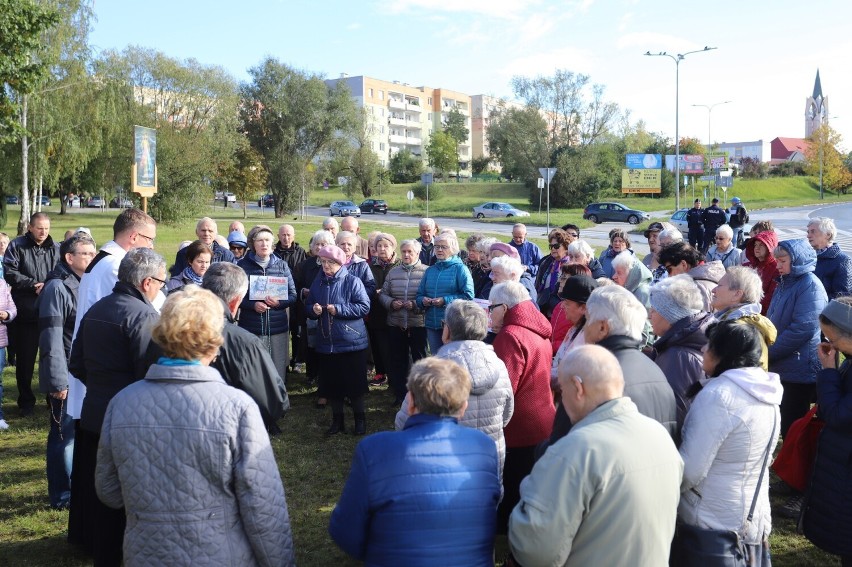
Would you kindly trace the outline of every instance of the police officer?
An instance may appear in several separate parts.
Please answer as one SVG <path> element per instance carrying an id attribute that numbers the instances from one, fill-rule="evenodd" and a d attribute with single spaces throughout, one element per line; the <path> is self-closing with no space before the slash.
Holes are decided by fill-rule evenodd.
<path id="1" fill-rule="evenodd" d="M 733 242 L 734 246 L 739 246 L 742 244 L 743 236 L 743 227 L 748 220 L 748 212 L 739 197 L 733 197 L 731 200 L 731 206 L 728 210 L 729 214 L 729 219 L 728 223 L 731 227 L 733 231 Z"/>
<path id="2" fill-rule="evenodd" d="M 688 229 L 688 240 L 690 245 L 699 250 L 704 244 L 704 230 L 703 223 L 704 211 L 701 206 L 701 199 L 695 199 L 693 208 L 688 210 L 686 214 Z"/>
<path id="3" fill-rule="evenodd" d="M 701 250 L 705 253 L 714 242 L 716 231 L 720 226 L 726 223 L 726 216 L 725 211 L 718 206 L 719 199 L 713 197 L 711 206 L 704 209 L 703 214 L 704 236 L 705 234 L 704 242 Z"/>

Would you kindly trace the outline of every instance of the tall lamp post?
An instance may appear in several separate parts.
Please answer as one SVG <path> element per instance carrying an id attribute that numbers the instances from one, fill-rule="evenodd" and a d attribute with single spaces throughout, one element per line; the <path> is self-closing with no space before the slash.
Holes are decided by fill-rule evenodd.
<path id="1" fill-rule="evenodd" d="M 675 145 L 676 153 L 675 173 L 676 175 L 676 190 L 675 194 L 676 202 L 676 210 L 680 210 L 680 176 L 679 143 L 679 63 L 688 55 L 713 50 L 718 48 L 705 46 L 703 49 L 676 54 L 671 54 L 664 51 L 656 53 L 647 52 L 643 55 L 650 56 L 663 56 L 672 59 L 676 65 L 676 109 L 675 113 L 676 119 Z"/>
<path id="2" fill-rule="evenodd" d="M 729 103 L 733 101 L 728 100 L 728 101 L 719 102 L 708 105 L 702 104 L 693 104 L 690 106 L 697 107 L 702 107 L 708 109 L 708 144 L 707 146 L 709 151 L 712 145 L 711 130 L 711 117 L 713 108 L 717 106 Z"/>

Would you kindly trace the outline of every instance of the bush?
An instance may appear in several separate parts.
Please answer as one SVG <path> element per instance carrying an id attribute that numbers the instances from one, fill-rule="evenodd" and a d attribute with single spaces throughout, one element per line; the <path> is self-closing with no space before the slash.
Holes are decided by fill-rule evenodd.
<path id="1" fill-rule="evenodd" d="M 427 186 L 421 182 L 412 187 L 412 190 L 416 199 L 425 202 L 427 197 Z M 428 196 L 430 201 L 434 201 L 441 198 L 443 188 L 434 183 L 429 185 L 428 190 Z"/>
<path id="2" fill-rule="evenodd" d="M 782 177 L 798 176 L 805 175 L 805 164 L 802 162 L 783 162 L 769 169 L 769 175 L 773 176 Z"/>
<path id="3" fill-rule="evenodd" d="M 739 169 L 741 177 L 748 179 L 763 179 L 767 177 L 768 173 L 768 164 L 764 163 L 757 159 L 746 157 L 741 160 Z"/>

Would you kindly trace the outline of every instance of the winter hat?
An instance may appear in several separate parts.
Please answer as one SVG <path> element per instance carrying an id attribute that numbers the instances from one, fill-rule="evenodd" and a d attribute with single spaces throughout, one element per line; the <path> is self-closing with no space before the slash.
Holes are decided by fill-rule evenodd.
<path id="1" fill-rule="evenodd" d="M 247 247 L 247 241 L 246 237 L 242 232 L 236 231 L 232 231 L 228 236 L 227 240 L 229 245 L 233 245 L 245 248 Z"/>
<path id="2" fill-rule="evenodd" d="M 664 279 L 650 288 L 650 306 L 668 322 L 672 324 L 686 317 L 699 313 L 703 307 L 696 285 L 690 276 L 683 274 Z M 675 298 L 679 296 L 683 299 L 691 299 L 687 305 L 681 305 Z M 688 293 L 689 290 L 683 290 L 687 287 L 694 289 L 694 294 Z M 679 290 L 673 290 L 673 288 L 683 288 Z"/>
<path id="3" fill-rule="evenodd" d="M 521 260 L 518 251 L 513 247 L 508 244 L 500 242 L 496 242 L 490 246 L 490 251 L 499 251 L 517 260 Z"/>
<path id="4" fill-rule="evenodd" d="M 659 222 L 655 222 L 650 224 L 644 232 L 644 236 L 647 240 L 652 232 L 660 232 L 664 230 L 663 224 Z"/>
<path id="5" fill-rule="evenodd" d="M 839 302 L 835 300 L 831 300 L 822 312 L 822 316 L 829 320 L 831 324 L 841 330 L 844 334 L 848 334 L 852 333 L 852 308 L 847 304 Z"/>
<path id="6" fill-rule="evenodd" d="M 333 245 L 331 246 L 327 246 L 321 249 L 318 254 L 319 257 L 329 259 L 337 263 L 342 266 L 346 263 L 346 256 L 343 250 L 337 246 Z"/>
<path id="7" fill-rule="evenodd" d="M 567 278 L 561 290 L 558 295 L 561 299 L 574 301 L 575 303 L 585 304 L 591 294 L 600 284 L 594 278 L 584 275 L 578 275 Z"/>

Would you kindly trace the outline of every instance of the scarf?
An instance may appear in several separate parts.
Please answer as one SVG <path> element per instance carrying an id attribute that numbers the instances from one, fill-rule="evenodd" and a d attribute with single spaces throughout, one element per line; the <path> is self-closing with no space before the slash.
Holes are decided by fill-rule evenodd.
<path id="1" fill-rule="evenodd" d="M 183 271 L 182 276 L 184 278 L 201 287 L 203 277 L 197 274 L 192 270 L 191 266 L 187 266 Z"/>

